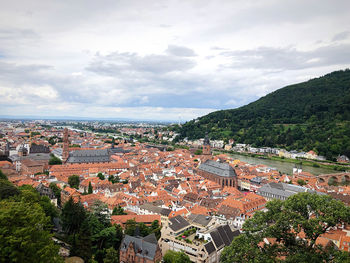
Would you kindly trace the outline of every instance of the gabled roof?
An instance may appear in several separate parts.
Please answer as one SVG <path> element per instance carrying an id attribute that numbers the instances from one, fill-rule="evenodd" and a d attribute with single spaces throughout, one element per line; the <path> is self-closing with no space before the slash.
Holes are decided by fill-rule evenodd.
<path id="1" fill-rule="evenodd" d="M 136 254 L 136 255 L 153 260 L 155 256 L 157 249 L 158 244 L 156 238 L 155 241 L 151 235 L 150 235 L 143 238 L 141 237 L 135 237 L 127 235 L 126 234 L 124 238 L 122 241 L 120 248 L 120 250 L 127 250 L 131 242 L 133 244 L 134 250 Z M 154 239 L 155 237 L 153 233 Z"/>
<path id="2" fill-rule="evenodd" d="M 177 231 L 186 227 L 190 225 L 181 215 L 179 215 L 170 219 L 169 220 L 169 226 L 173 231 Z"/>
<path id="3" fill-rule="evenodd" d="M 217 176 L 230 178 L 238 176 L 236 174 L 236 173 L 232 167 L 227 163 L 216 162 L 211 160 L 207 160 L 206 162 L 200 165 L 198 169 L 203 171 L 217 175 Z"/>
<path id="4" fill-rule="evenodd" d="M 240 234 L 239 230 L 232 232 L 231 228 L 227 225 L 223 225 L 225 226 L 220 226 L 211 232 L 210 233 L 212 240 L 218 250 L 225 246 L 229 246 L 231 243 L 234 237 L 238 236 Z"/>
<path id="5" fill-rule="evenodd" d="M 109 149 L 105 149 L 101 150 L 81 150 L 75 151 L 70 153 L 67 162 L 70 163 L 84 163 L 103 162 L 109 162 L 110 160 L 110 154 Z"/>

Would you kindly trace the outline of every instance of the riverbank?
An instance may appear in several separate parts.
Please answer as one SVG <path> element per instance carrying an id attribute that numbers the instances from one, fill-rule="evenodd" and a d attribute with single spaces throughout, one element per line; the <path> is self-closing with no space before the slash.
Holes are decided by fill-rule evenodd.
<path id="1" fill-rule="evenodd" d="M 275 161 L 279 162 L 305 166 L 315 168 L 327 169 L 329 172 L 332 171 L 336 172 L 339 171 L 345 171 L 350 170 L 350 166 L 348 165 L 344 165 L 336 163 L 332 163 L 312 160 L 304 159 L 293 159 L 276 156 L 272 156 L 249 153 L 246 153 L 230 151 L 220 150 L 215 149 L 212 151 L 219 153 L 223 153 L 233 155 L 237 155 L 244 156 L 257 159 Z"/>

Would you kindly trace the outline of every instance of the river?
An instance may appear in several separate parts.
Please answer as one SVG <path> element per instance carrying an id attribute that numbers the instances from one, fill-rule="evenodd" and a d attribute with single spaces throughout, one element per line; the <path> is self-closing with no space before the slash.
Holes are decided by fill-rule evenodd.
<path id="1" fill-rule="evenodd" d="M 262 159 L 255 157 L 248 156 L 237 154 L 228 154 L 235 159 L 239 159 L 240 161 L 245 162 L 251 164 L 261 164 L 265 165 L 269 167 L 276 168 L 277 170 L 287 174 L 291 175 L 296 164 L 292 163 L 267 159 Z M 323 174 L 338 173 L 332 169 L 323 168 L 319 167 L 305 166 L 302 165 L 302 170 L 308 172 L 309 172 L 315 175 Z"/>

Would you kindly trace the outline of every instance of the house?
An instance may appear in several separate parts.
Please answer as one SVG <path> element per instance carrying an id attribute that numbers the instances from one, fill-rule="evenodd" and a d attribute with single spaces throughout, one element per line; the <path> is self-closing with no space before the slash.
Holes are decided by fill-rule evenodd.
<path id="1" fill-rule="evenodd" d="M 156 238 L 154 234 L 151 234 L 145 237 L 136 237 L 125 235 L 121 243 L 120 250 L 120 254 L 119 263 L 136 263 L 140 262 L 145 263 L 151 263 L 160 262 L 162 258 L 161 251 Z"/>
<path id="2" fill-rule="evenodd" d="M 220 256 L 224 247 L 230 245 L 234 237 L 239 235 L 239 230 L 232 231 L 229 225 L 212 225 L 212 219 L 201 215 L 190 215 L 190 222 L 180 216 L 175 217 L 170 219 L 166 225 L 162 228 L 161 233 L 160 246 L 164 255 L 167 250 L 182 251 L 187 254 L 192 262 L 202 262 L 200 263 L 209 262 L 219 262 Z"/>

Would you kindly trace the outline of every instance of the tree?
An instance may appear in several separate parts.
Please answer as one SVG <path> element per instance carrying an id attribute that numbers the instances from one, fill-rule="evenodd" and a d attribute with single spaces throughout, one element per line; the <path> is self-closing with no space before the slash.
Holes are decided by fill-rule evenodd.
<path id="1" fill-rule="evenodd" d="M 341 252 L 336 252 L 333 248 L 325 249 L 316 244 L 316 239 L 336 225 L 350 222 L 350 208 L 346 206 L 341 202 L 331 198 L 331 196 L 306 193 L 301 193 L 289 197 L 286 201 L 274 200 L 266 204 L 267 212 L 258 211 L 243 225 L 244 233 L 233 240 L 232 244 L 224 249 L 221 258 L 221 262 L 225 263 L 232 262 L 278 262 L 281 257 L 285 257 L 285 262 L 344 262 L 338 259 L 344 256 Z M 262 246 L 260 245 L 264 238 L 275 238 L 277 243 Z M 297 237 L 300 235 L 305 237 L 302 239 Z"/>
<path id="2" fill-rule="evenodd" d="M 118 251 L 117 251 L 112 247 L 107 249 L 106 250 L 106 255 L 103 261 L 103 263 L 119 263 L 119 255 Z"/>
<path id="3" fill-rule="evenodd" d="M 62 164 L 62 160 L 57 157 L 53 155 L 51 155 L 51 157 L 49 161 L 49 165 L 58 165 Z"/>
<path id="4" fill-rule="evenodd" d="M 108 207 L 108 205 L 99 200 L 97 200 L 92 204 L 91 209 L 91 213 L 95 216 L 96 216 L 100 223 L 102 223 L 103 227 L 107 227 L 111 226 L 110 219 L 110 213 Z"/>
<path id="5" fill-rule="evenodd" d="M 75 234 L 79 232 L 80 228 L 86 217 L 86 213 L 84 208 L 82 204 L 79 202 L 80 203 L 75 203 L 71 197 L 64 205 L 62 209 L 61 217 L 64 231 L 68 234 Z"/>
<path id="6" fill-rule="evenodd" d="M 0 179 L 0 200 L 3 199 L 9 198 L 9 197 L 18 195 L 20 192 L 12 183 L 7 180 L 3 179 Z"/>
<path id="7" fill-rule="evenodd" d="M 86 218 L 81 226 L 77 235 L 73 237 L 73 242 L 72 247 L 70 252 L 70 256 L 78 256 L 84 259 L 85 262 L 89 262 L 92 256 L 92 249 L 91 251 L 92 246 L 92 242 L 91 235 L 88 222 Z"/>
<path id="8" fill-rule="evenodd" d="M 303 179 L 298 179 L 297 181 L 298 185 L 302 186 L 307 184 L 306 183 Z"/>
<path id="9" fill-rule="evenodd" d="M 3 173 L 1 169 L 0 170 L 0 179 L 8 180 L 7 176 Z"/>
<path id="10" fill-rule="evenodd" d="M 176 252 L 172 250 L 168 250 L 165 254 L 163 258 L 164 263 L 191 263 L 191 261 L 188 255 L 181 251 L 182 252 Z"/>
<path id="11" fill-rule="evenodd" d="M 201 149 L 197 149 L 194 154 L 197 155 L 201 155 L 202 154 L 202 150 Z"/>
<path id="12" fill-rule="evenodd" d="M 113 210 L 112 215 L 125 215 L 128 213 L 125 213 L 123 208 L 122 207 L 118 205 L 118 207 L 115 207 Z"/>
<path id="13" fill-rule="evenodd" d="M 28 203 L 22 200 L 21 201 L 9 200 L 1 200 L 0 205 L 0 262 L 64 262 L 58 254 L 59 247 L 54 244 L 51 238 L 49 227 L 50 218 L 45 216 L 44 212 L 40 205 L 36 203 Z"/>
<path id="14" fill-rule="evenodd" d="M 49 187 L 51 188 L 54 194 L 57 199 L 57 204 L 60 208 L 61 204 L 61 189 L 54 183 L 50 183 Z"/>
<path id="15" fill-rule="evenodd" d="M 93 193 L 93 189 L 91 183 L 92 182 L 89 182 L 88 189 L 88 194 L 92 194 Z"/>
<path id="16" fill-rule="evenodd" d="M 105 180 L 105 177 L 100 171 L 97 176 L 98 176 L 100 180 Z"/>
<path id="17" fill-rule="evenodd" d="M 158 241 L 161 235 L 161 227 L 158 220 L 154 220 L 151 225 L 151 233 L 154 233 L 157 239 Z"/>
<path id="18" fill-rule="evenodd" d="M 69 183 L 70 187 L 78 189 L 79 188 L 80 180 L 79 176 L 77 175 L 71 175 L 73 176 L 69 176 L 68 181 L 68 185 Z"/>
<path id="19" fill-rule="evenodd" d="M 135 220 L 134 219 L 130 219 L 128 220 L 127 220 L 125 224 L 125 228 L 124 232 L 126 235 L 133 236 L 137 227 L 137 224 Z"/>

